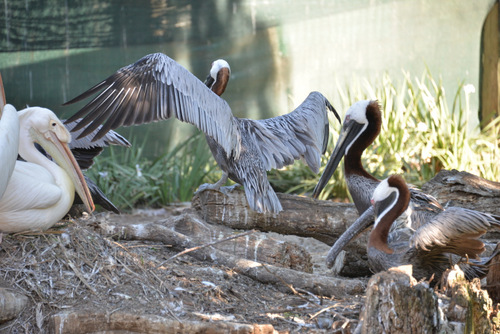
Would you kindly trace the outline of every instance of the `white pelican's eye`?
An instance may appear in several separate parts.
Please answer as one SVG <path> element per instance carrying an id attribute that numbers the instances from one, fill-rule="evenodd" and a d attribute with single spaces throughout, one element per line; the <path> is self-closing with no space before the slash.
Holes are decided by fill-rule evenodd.
<path id="1" fill-rule="evenodd" d="M 51 125 L 53 127 L 54 127 L 58 124 L 56 122 L 52 122 Z"/>

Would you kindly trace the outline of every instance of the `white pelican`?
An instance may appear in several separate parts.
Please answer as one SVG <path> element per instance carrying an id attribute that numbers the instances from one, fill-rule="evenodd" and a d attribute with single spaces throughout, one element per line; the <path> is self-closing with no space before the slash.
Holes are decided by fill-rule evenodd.
<path id="1" fill-rule="evenodd" d="M 89 213 L 94 210 L 94 205 L 83 176 L 67 144 L 71 138 L 70 134 L 52 111 L 48 109 L 37 107 L 29 107 L 17 113 L 12 105 L 5 105 L 2 117 L 2 127 L 14 137 L 18 132 L 18 153 L 26 161 L 17 161 L 11 154 L 8 161 L 2 159 L 2 166 L 16 164 L 9 179 L 4 193 L 0 201 L 0 232 L 10 233 L 48 229 L 61 219 L 68 212 L 73 202 L 75 189 L 82 199 Z M 13 142 L 1 141 L 0 152 L 9 151 L 14 151 L 17 143 Z M 53 162 L 36 149 L 34 143 L 38 143 L 57 163 Z M 9 115 L 14 117 L 7 118 L 4 124 L 4 118 Z"/>
<path id="2" fill-rule="evenodd" d="M 331 110 L 340 121 L 339 116 L 325 97 L 319 92 L 312 92 L 301 105 L 289 114 L 264 120 L 253 120 L 234 117 L 229 106 L 218 94 L 222 94 L 229 78 L 230 72 L 228 63 L 221 60 L 214 62 L 210 74 L 212 80 L 205 85 L 186 69 L 164 54 L 158 53 L 144 56 L 136 62 L 120 69 L 116 73 L 65 104 L 77 102 L 99 92 L 97 96 L 72 117 L 68 121 L 84 117 L 75 130 L 88 126 L 81 135 L 85 136 L 103 123 L 103 127 L 95 137 L 98 138 L 110 130 L 122 126 L 136 125 L 175 117 L 182 121 L 193 124 L 206 134 L 207 140 L 215 159 L 223 171 L 222 178 L 212 188 L 218 188 L 224 184 L 228 177 L 234 181 L 243 185 L 250 208 L 259 212 L 268 212 L 277 213 L 283 210 L 278 198 L 268 181 L 265 171 L 291 164 L 297 159 L 304 159 L 311 169 L 317 173 L 319 169 L 321 155 L 325 151 L 329 133 L 327 110 Z"/>

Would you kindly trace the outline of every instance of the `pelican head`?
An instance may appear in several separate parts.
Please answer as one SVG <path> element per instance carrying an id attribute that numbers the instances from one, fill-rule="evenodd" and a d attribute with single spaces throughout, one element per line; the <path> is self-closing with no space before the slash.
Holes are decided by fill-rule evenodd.
<path id="1" fill-rule="evenodd" d="M 369 100 L 363 100 L 355 103 L 348 109 L 345 115 L 344 123 L 334 150 L 320 179 L 313 192 L 313 197 L 317 198 L 337 168 L 343 157 L 349 153 L 354 143 L 358 147 L 363 150 L 377 137 L 380 128 L 368 138 L 360 137 L 367 132 L 367 128 L 371 125 L 376 127 L 381 125 L 376 122 L 371 121 L 373 113 L 380 113 L 377 101 Z"/>
<path id="2" fill-rule="evenodd" d="M 230 77 L 231 72 L 229 64 L 224 59 L 220 59 L 213 61 L 211 66 L 210 73 L 205 81 L 205 85 L 211 89 L 214 93 L 220 96 L 224 92 Z"/>
<path id="3" fill-rule="evenodd" d="M 390 185 L 388 179 L 383 179 L 376 188 L 372 196 L 371 202 L 374 208 L 375 222 L 376 227 L 378 223 L 396 203 L 399 196 L 399 192 L 397 188 Z"/>
<path id="4" fill-rule="evenodd" d="M 32 162 L 38 161 L 42 165 L 51 166 L 52 162 L 36 150 L 34 143 L 41 145 L 44 149 L 67 174 L 71 180 L 77 193 L 78 193 L 87 209 L 90 213 L 94 210 L 94 206 L 92 198 L 82 173 L 68 145 L 71 140 L 71 136 L 69 132 L 62 123 L 52 111 L 48 109 L 39 107 L 29 107 L 19 112 L 20 128 L 20 138 L 19 153 L 21 157 L 27 161 Z"/>

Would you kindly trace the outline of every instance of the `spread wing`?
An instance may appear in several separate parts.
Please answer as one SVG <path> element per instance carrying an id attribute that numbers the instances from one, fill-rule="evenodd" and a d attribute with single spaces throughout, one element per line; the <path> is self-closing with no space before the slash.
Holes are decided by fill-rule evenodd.
<path id="1" fill-rule="evenodd" d="M 77 130 L 72 133 L 72 139 L 68 146 L 71 150 L 80 168 L 83 170 L 90 168 L 94 163 L 93 159 L 100 154 L 101 154 L 104 148 L 110 145 L 115 145 L 129 147 L 132 145 L 126 139 L 115 131 L 111 130 L 106 133 L 100 138 L 94 141 L 91 140 L 93 139 L 103 126 L 101 125 L 87 135 L 79 138 L 84 129 Z M 70 131 L 78 125 L 81 119 L 76 120 L 65 124 L 66 128 Z"/>
<path id="2" fill-rule="evenodd" d="M 318 174 L 321 161 L 321 155 L 325 152 L 328 141 L 329 131 L 328 110 L 332 111 L 340 123 L 340 118 L 335 110 L 326 98 L 320 92 L 312 92 L 300 106 L 290 113 L 282 116 L 261 120 L 252 121 L 254 124 L 254 136 L 261 153 L 261 157 L 267 170 L 281 168 L 286 165 L 292 164 L 295 160 L 303 158 L 310 168 Z"/>
<path id="3" fill-rule="evenodd" d="M 93 140 L 99 139 L 110 130 L 122 126 L 137 125 L 171 118 L 175 117 L 180 120 L 194 125 L 218 142 L 225 150 L 229 156 L 233 152 L 239 153 L 239 138 L 236 125 L 230 108 L 225 101 L 215 94 L 191 73 L 179 64 L 167 56 L 161 53 L 149 54 L 130 65 L 122 68 L 112 75 L 72 100 L 65 103 L 65 105 L 79 101 L 99 92 L 92 100 L 65 122 L 71 122 L 83 117 L 73 131 L 86 127 L 79 136 L 80 138 L 89 134 L 102 124 L 102 128 L 98 131 Z"/>
<path id="4" fill-rule="evenodd" d="M 424 250 L 439 249 L 439 252 L 449 252 L 463 256 L 467 255 L 474 258 L 484 250 L 484 244 L 477 238 L 491 228 L 495 228 L 500 229 L 500 217 L 464 208 L 456 207 L 449 207 L 446 210 L 435 216 L 433 220 L 417 229 L 410 242 L 411 246 Z"/>
<path id="5" fill-rule="evenodd" d="M 80 136 L 84 130 L 81 129 L 74 131 L 73 130 L 80 122 L 83 119 L 78 119 L 71 122 L 64 120 L 66 128 L 70 131 L 73 131 L 72 135 L 72 139 L 68 146 L 71 149 L 80 148 L 84 149 L 88 149 L 96 147 L 107 147 L 111 145 L 115 145 L 129 147 L 131 146 L 130 142 L 125 138 L 116 132 L 111 130 L 107 132 L 101 137 L 95 140 L 91 140 L 95 137 L 102 127 L 102 125 L 98 126 L 97 128 L 87 135 L 80 137 Z"/>

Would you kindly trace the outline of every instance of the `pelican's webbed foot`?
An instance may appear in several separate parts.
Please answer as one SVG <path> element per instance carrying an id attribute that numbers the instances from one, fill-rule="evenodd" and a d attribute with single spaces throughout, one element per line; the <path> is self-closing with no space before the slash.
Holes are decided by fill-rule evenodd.
<path id="1" fill-rule="evenodd" d="M 213 184 L 206 183 L 199 186 L 197 191 L 194 193 L 196 194 L 200 193 L 206 190 L 220 190 L 223 185 L 227 182 L 228 178 L 228 174 L 224 172 L 223 172 L 220 180 Z"/>

